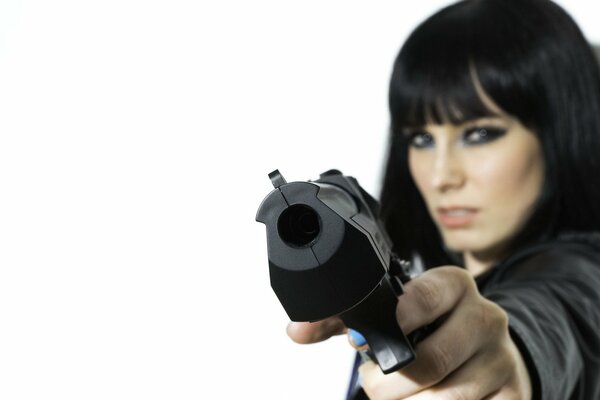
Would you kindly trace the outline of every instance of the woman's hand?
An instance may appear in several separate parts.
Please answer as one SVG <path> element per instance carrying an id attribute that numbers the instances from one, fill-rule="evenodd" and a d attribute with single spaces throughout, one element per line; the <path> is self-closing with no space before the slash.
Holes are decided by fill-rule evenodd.
<path id="1" fill-rule="evenodd" d="M 371 400 L 409 399 L 414 400 L 437 399 L 475 400 L 484 399 L 531 399 L 531 385 L 529 375 L 520 353 L 509 334 L 507 313 L 497 305 L 481 296 L 472 277 L 466 270 L 456 267 L 440 267 L 428 271 L 405 285 L 405 293 L 399 299 L 397 310 L 397 320 L 404 332 L 409 333 L 444 316 L 443 322 L 437 329 L 416 346 L 416 361 L 397 372 L 385 375 L 373 361 L 365 362 L 359 369 L 363 388 Z M 335 330 L 322 327 L 308 330 L 292 327 L 290 336 L 296 341 L 300 338 L 324 338 Z"/>
<path id="2" fill-rule="evenodd" d="M 327 318 L 327 319 L 311 323 L 307 322 L 290 322 L 287 328 L 287 335 L 294 341 L 301 344 L 305 344 L 319 342 L 327 339 L 332 336 L 345 333 L 347 330 L 342 321 L 338 317 Z"/>

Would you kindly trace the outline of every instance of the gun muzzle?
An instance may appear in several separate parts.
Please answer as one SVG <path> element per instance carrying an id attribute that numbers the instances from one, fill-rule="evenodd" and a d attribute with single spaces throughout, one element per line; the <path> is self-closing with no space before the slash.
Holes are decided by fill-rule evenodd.
<path id="1" fill-rule="evenodd" d="M 310 246 L 318 236 L 321 230 L 318 213 L 314 209 L 307 205 L 301 204 L 294 204 L 283 211 L 279 217 L 277 223 L 277 230 L 282 240 L 291 247 L 296 247 L 300 248 Z"/>

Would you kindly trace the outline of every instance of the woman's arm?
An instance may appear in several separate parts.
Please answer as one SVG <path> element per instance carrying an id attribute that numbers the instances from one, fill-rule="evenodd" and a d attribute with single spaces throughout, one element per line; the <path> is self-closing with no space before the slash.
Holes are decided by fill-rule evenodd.
<path id="1" fill-rule="evenodd" d="M 533 377 L 538 398 L 552 400 L 600 398 L 600 256 L 586 245 L 561 243 L 509 268 L 507 272 L 498 274 L 499 278 L 482 289 L 483 295 L 501 306 L 507 313 L 513 337 L 525 358 Z"/>

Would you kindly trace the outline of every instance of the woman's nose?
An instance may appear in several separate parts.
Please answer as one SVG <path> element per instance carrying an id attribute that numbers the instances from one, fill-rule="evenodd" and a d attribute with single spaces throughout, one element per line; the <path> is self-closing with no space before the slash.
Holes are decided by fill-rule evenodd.
<path id="1" fill-rule="evenodd" d="M 438 151 L 435 156 L 431 180 L 432 188 L 443 193 L 449 190 L 460 188 L 464 184 L 465 176 L 460 159 L 458 156 L 451 151 Z"/>

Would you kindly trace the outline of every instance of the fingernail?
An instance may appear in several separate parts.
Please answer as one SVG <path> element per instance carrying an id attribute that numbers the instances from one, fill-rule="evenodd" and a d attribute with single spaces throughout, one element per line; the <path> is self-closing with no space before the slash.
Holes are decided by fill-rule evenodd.
<path id="1" fill-rule="evenodd" d="M 358 332 L 354 330 L 350 329 L 349 328 L 348 333 L 350 339 L 355 346 L 359 347 L 363 346 L 367 343 L 365 338 Z"/>

